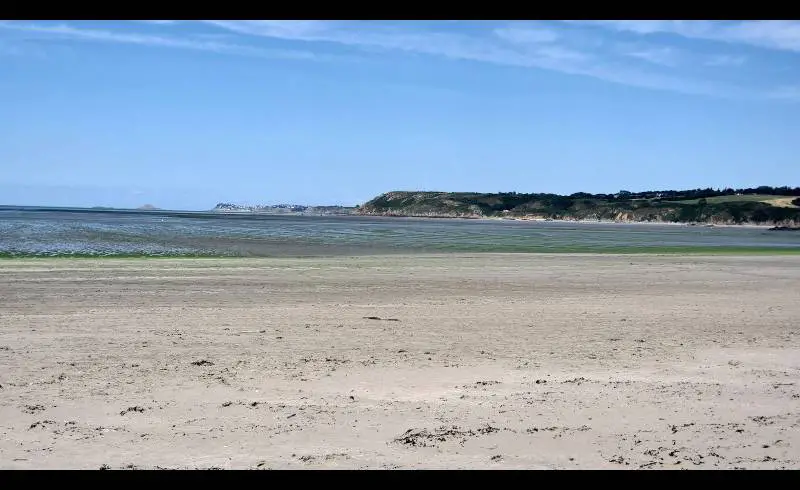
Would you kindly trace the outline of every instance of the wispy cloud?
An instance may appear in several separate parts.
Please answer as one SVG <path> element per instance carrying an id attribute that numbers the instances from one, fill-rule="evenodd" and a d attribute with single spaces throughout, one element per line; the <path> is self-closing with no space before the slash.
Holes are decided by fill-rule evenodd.
<path id="1" fill-rule="evenodd" d="M 722 67 L 727 66 L 739 66 L 743 65 L 746 61 L 746 57 L 742 56 L 726 55 L 716 55 L 708 58 L 705 63 L 708 66 L 718 66 Z"/>
<path id="2" fill-rule="evenodd" d="M 155 35 L 80 28 L 76 28 L 66 25 L 40 25 L 15 22 L 0 22 L 0 29 L 6 29 L 66 38 L 80 39 L 88 41 L 143 45 L 147 46 L 185 49 L 244 56 L 271 58 L 303 59 L 312 60 L 320 58 L 315 53 L 308 51 L 268 49 L 245 45 L 198 39 L 180 38 Z"/>
<path id="3" fill-rule="evenodd" d="M 643 60 L 655 64 L 670 67 L 674 67 L 678 65 L 679 61 L 679 56 L 676 50 L 670 47 L 652 47 L 648 48 L 634 49 L 624 52 L 625 55 Z"/>
<path id="4" fill-rule="evenodd" d="M 568 64 L 588 59 L 588 54 L 578 52 L 562 46 L 557 46 L 546 43 L 553 36 L 538 34 L 538 42 L 528 42 L 513 46 L 505 46 L 485 37 L 464 35 L 453 29 L 446 31 L 417 31 L 391 26 L 374 26 L 370 23 L 363 22 L 357 27 L 332 21 L 208 21 L 222 28 L 248 35 L 299 41 L 332 43 L 363 48 L 379 48 L 439 56 L 455 59 L 477 61 L 511 66 L 534 67 L 564 71 L 575 71 L 579 68 Z M 519 41 L 524 35 L 530 41 L 534 35 L 515 32 L 513 36 Z"/>
<path id="5" fill-rule="evenodd" d="M 354 58 L 330 53 L 338 47 L 346 47 L 363 59 L 378 53 L 397 52 L 514 67 L 539 69 L 593 78 L 613 83 L 644 88 L 729 98 L 772 99 L 774 91 L 768 87 L 751 85 L 744 87 L 733 84 L 724 76 L 733 70 L 696 70 L 704 66 L 737 67 L 744 63 L 745 57 L 734 52 L 721 55 L 694 53 L 687 49 L 679 49 L 670 42 L 670 36 L 652 36 L 666 33 L 691 38 L 698 38 L 791 49 L 799 22 L 783 21 L 773 24 L 754 22 L 678 21 L 604 21 L 528 22 L 471 24 L 455 29 L 453 23 L 425 23 L 369 21 L 287 21 L 261 20 L 147 21 L 151 26 L 145 29 L 105 30 L 75 26 L 71 24 L 0 22 L 0 29 L 15 30 L 31 35 L 169 48 L 206 51 L 221 54 L 268 58 L 283 58 L 316 61 Z M 282 47 L 294 43 L 296 49 L 274 49 L 269 46 L 279 39 Z M 199 29 L 184 29 L 189 22 L 194 23 Z M 642 39 L 631 40 L 631 34 Z"/>
<path id="6" fill-rule="evenodd" d="M 591 77 L 614 83 L 646 88 L 723 97 L 745 97 L 752 96 L 744 90 L 705 80 L 698 80 L 652 72 L 614 58 L 612 54 L 591 51 L 584 46 L 591 45 L 602 47 L 603 43 L 595 41 L 591 43 L 583 36 L 581 45 L 569 43 L 565 37 L 548 28 L 543 28 L 541 23 L 533 23 L 533 27 L 513 27 L 492 29 L 493 36 L 471 36 L 454 29 L 430 32 L 399 29 L 395 26 L 377 26 L 373 23 L 363 22 L 357 26 L 330 21 L 206 21 L 221 28 L 241 34 L 298 41 L 336 43 L 356 47 L 374 47 L 511 66 L 536 68 Z M 668 50 L 632 53 L 633 57 L 646 58 L 649 63 L 675 64 L 676 52 Z"/>
<path id="7" fill-rule="evenodd" d="M 559 35 L 554 31 L 550 29 L 541 28 L 537 29 L 529 28 L 505 27 L 507 28 L 498 28 L 493 31 L 496 36 L 512 43 L 519 44 L 527 44 L 550 43 L 559 39 Z"/>
<path id="8" fill-rule="evenodd" d="M 621 31 L 626 31 L 641 34 L 667 33 L 689 38 L 710 40 L 729 43 L 743 44 L 772 49 L 794 51 L 800 51 L 800 21 L 792 20 L 762 21 L 701 21 L 673 20 L 667 21 L 645 20 L 615 20 L 601 21 L 578 21 L 585 25 L 594 25 Z"/>

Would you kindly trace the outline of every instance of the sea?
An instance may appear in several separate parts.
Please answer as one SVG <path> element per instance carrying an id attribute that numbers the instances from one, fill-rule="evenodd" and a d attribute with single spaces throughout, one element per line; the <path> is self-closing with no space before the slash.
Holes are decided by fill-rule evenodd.
<path id="1" fill-rule="evenodd" d="M 168 256 L 247 257 L 274 257 L 381 254 L 517 252 L 633 253 L 732 252 L 800 252 L 800 232 L 772 231 L 762 227 L 720 227 L 623 223 L 593 223 L 433 218 L 405 218 L 350 216 L 316 216 L 237 214 L 210 212 L 155 211 L 0 206 L 0 257 L 93 256 L 147 257 Z"/>

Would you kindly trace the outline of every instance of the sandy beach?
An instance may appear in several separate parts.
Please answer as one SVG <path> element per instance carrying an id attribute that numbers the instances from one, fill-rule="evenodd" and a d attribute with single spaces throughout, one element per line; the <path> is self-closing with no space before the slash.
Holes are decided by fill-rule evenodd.
<path id="1" fill-rule="evenodd" d="M 0 261 L 0 468 L 259 468 L 370 468 L 625 469 L 800 468 L 800 256 L 510 255 L 508 254 L 256 259 L 25 259 Z"/>

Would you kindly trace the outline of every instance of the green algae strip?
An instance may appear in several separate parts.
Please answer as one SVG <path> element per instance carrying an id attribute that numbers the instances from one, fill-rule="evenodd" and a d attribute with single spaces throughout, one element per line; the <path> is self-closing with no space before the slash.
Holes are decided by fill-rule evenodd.
<path id="1" fill-rule="evenodd" d="M 711 246 L 536 246 L 514 245 L 459 245 L 449 244 L 429 247 L 409 247 L 402 250 L 385 250 L 386 254 L 376 251 L 362 254 L 356 253 L 324 253 L 299 255 L 284 251 L 273 254 L 244 255 L 203 253 L 150 254 L 142 253 L 97 254 L 87 253 L 63 253 L 45 254 L 0 252 L 0 259 L 10 260 L 19 259 L 145 259 L 212 259 L 299 258 L 348 256 L 372 256 L 405 254 L 410 255 L 419 255 L 429 253 L 447 254 L 466 253 L 575 254 L 640 255 L 800 255 L 800 247 Z"/>
<path id="2" fill-rule="evenodd" d="M 668 246 L 538 246 L 478 246 L 456 251 L 463 252 L 479 252 L 488 253 L 492 252 L 521 253 L 572 253 L 622 255 L 639 254 L 660 255 L 664 254 L 683 255 L 800 255 L 800 247 L 769 247 L 747 246 L 688 246 L 682 245 Z"/>

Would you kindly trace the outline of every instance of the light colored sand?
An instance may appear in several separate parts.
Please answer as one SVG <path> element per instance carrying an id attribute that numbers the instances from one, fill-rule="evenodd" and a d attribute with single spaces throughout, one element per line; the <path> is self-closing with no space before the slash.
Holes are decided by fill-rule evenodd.
<path id="1" fill-rule="evenodd" d="M 251 260 L 27 260 L 0 262 L 0 468 L 188 467 L 253 468 L 800 468 L 800 257 L 740 257 L 481 255 L 472 256 Z M 368 315 L 400 321 L 369 320 Z"/>

